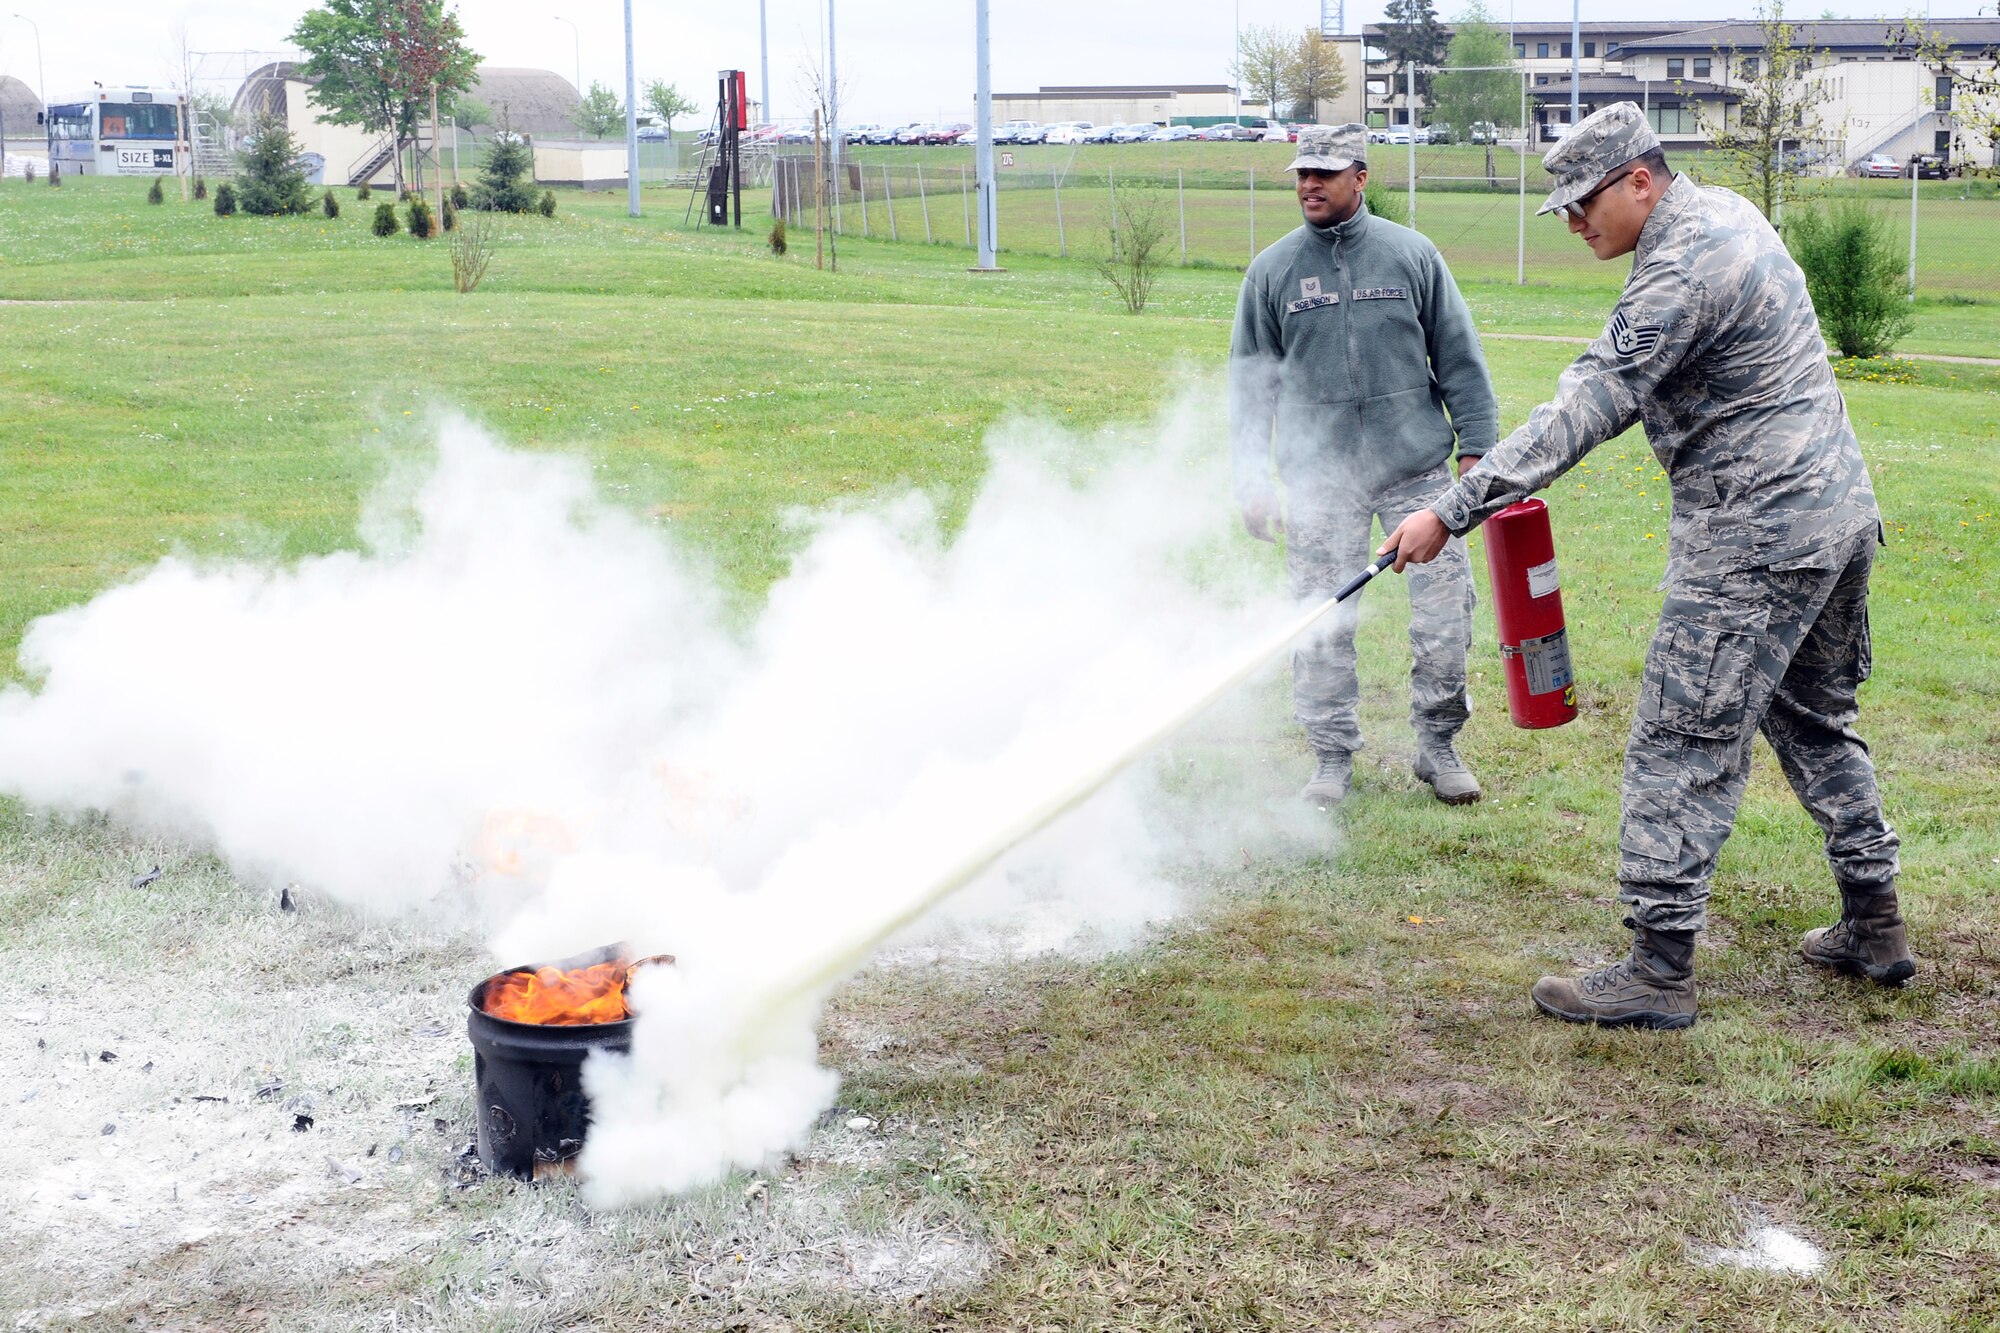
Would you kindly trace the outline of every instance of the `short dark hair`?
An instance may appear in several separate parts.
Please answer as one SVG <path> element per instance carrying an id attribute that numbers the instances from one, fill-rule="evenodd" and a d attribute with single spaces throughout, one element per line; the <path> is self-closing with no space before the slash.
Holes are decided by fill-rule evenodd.
<path id="1" fill-rule="evenodd" d="M 1657 177 L 1670 180 L 1672 176 L 1663 148 L 1656 146 L 1634 160 L 1634 169 L 1641 166 L 1646 167 Z"/>

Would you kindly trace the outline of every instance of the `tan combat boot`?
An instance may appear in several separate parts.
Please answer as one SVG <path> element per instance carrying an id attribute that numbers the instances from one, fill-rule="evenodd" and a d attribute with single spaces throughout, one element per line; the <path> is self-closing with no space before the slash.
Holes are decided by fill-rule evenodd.
<path id="1" fill-rule="evenodd" d="M 1634 1026 L 1656 1029 L 1688 1028 L 1696 1019 L 1696 992 L 1693 976 L 1694 931 L 1659 931 L 1635 926 L 1631 956 L 1627 959 L 1577 978 L 1543 977 L 1532 990 L 1533 1001 L 1544 1012 L 1566 1021 L 1611 1027 Z"/>
<path id="2" fill-rule="evenodd" d="M 1300 791 L 1301 798 L 1322 808 L 1337 805 L 1345 799 L 1350 791 L 1352 776 L 1352 754 L 1345 751 L 1319 752 L 1316 772 Z"/>
<path id="3" fill-rule="evenodd" d="M 1418 753 L 1412 768 L 1416 777 L 1431 786 L 1438 800 L 1451 805 L 1469 804 L 1479 800 L 1482 793 L 1477 780 L 1458 754 L 1452 740 L 1420 737 Z"/>
<path id="4" fill-rule="evenodd" d="M 1807 932 L 1802 941 L 1801 954 L 1808 963 L 1865 978 L 1885 986 L 1901 986 L 1916 974 L 1917 966 L 1908 947 L 1894 883 L 1878 885 L 1840 884 L 1843 910 L 1839 923 Z"/>

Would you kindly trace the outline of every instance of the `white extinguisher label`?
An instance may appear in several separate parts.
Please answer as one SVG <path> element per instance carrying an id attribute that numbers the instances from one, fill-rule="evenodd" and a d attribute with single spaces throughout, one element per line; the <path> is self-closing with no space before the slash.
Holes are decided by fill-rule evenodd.
<path id="1" fill-rule="evenodd" d="M 1541 695 L 1565 689 L 1573 683 L 1573 674 L 1565 630 L 1559 630 L 1550 635 L 1523 640 L 1518 650 L 1523 662 L 1530 695 Z"/>
<path id="2" fill-rule="evenodd" d="M 1529 593 L 1532 598 L 1541 598 L 1559 590 L 1559 581 L 1556 561 L 1552 559 L 1547 562 L 1529 567 L 1527 573 Z"/>

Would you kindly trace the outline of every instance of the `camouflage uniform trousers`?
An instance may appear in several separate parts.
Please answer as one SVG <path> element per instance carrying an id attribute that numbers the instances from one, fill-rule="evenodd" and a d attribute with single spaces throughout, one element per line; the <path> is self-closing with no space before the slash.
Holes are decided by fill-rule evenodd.
<path id="1" fill-rule="evenodd" d="M 1762 730 L 1798 799 L 1823 830 L 1827 855 L 1837 879 L 1856 885 L 1890 884 L 1897 873 L 1899 838 L 1886 822 L 1868 748 L 1855 730 L 1858 687 L 1869 675 L 1871 653 L 1866 602 L 1877 533 L 1874 528 L 1816 555 L 1769 568 L 1673 578 L 1647 657 L 1624 769 L 1619 874 L 1622 895 L 1637 925 L 1662 930 L 1702 929 L 1713 866 L 1731 830 L 1746 783 L 1754 734 Z"/>
<path id="2" fill-rule="evenodd" d="M 1286 518 L 1288 571 L 1292 594 L 1302 602 L 1328 598 L 1374 558 L 1371 522 L 1378 518 L 1385 533 L 1441 495 L 1452 479 L 1443 465 L 1423 474 L 1366 492 L 1319 493 L 1297 486 L 1290 493 Z M 1475 594 L 1464 540 L 1453 537 L 1433 562 L 1405 567 L 1412 610 L 1410 619 L 1412 723 L 1418 733 L 1449 741 L 1470 717 L 1466 675 Z M 1293 654 L 1295 715 L 1317 753 L 1361 750 L 1355 637 L 1360 593 L 1325 620 L 1321 634 Z"/>

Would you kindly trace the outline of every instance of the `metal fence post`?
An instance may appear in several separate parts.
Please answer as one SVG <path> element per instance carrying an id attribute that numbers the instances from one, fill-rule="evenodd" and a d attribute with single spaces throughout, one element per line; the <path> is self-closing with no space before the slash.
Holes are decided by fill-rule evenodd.
<path id="1" fill-rule="evenodd" d="M 1111 257 L 1114 263 L 1117 259 L 1118 243 L 1118 223 L 1115 180 L 1115 169 L 1107 169 L 1110 211 Z"/>
<path id="2" fill-rule="evenodd" d="M 1916 295 L 1918 229 L 1918 185 L 1920 177 L 1914 156 L 1910 167 L 1912 184 L 1911 195 L 1909 270 L 1908 282 L 1909 290 L 1907 299 L 1913 303 Z"/>
<path id="3" fill-rule="evenodd" d="M 1249 223 L 1250 257 L 1253 261 L 1257 255 L 1255 206 L 1255 183 L 1254 166 L 1248 169 L 1249 191 Z"/>
<path id="4" fill-rule="evenodd" d="M 884 179 L 884 205 L 888 215 L 890 232 L 892 241 L 899 240 L 894 209 L 892 186 L 889 166 L 886 162 L 883 167 Z"/>
<path id="5" fill-rule="evenodd" d="M 930 217 L 928 211 L 927 197 L 922 165 L 920 162 L 917 166 L 917 181 L 924 224 L 927 245 L 933 243 L 933 239 Z"/>
<path id="6" fill-rule="evenodd" d="M 1067 258 L 1066 237 L 1061 206 L 1060 189 L 1060 178 L 1053 164 L 1050 171 L 1054 196 L 1055 215 L 1058 227 L 1059 247 L 1062 257 Z"/>
<path id="7" fill-rule="evenodd" d="M 966 243 L 970 248 L 973 243 L 972 238 L 970 204 L 970 199 L 966 168 L 961 165 L 961 181 L 962 201 L 964 205 Z"/>
<path id="8" fill-rule="evenodd" d="M 1184 168 L 1177 168 L 1177 203 L 1179 218 L 1181 261 L 1183 267 L 1187 265 L 1187 242 L 1184 187 Z"/>
<path id="9" fill-rule="evenodd" d="M 861 212 L 861 220 L 862 234 L 864 238 L 870 237 L 870 230 L 865 189 L 866 174 L 865 168 L 857 171 L 858 196 Z"/>

